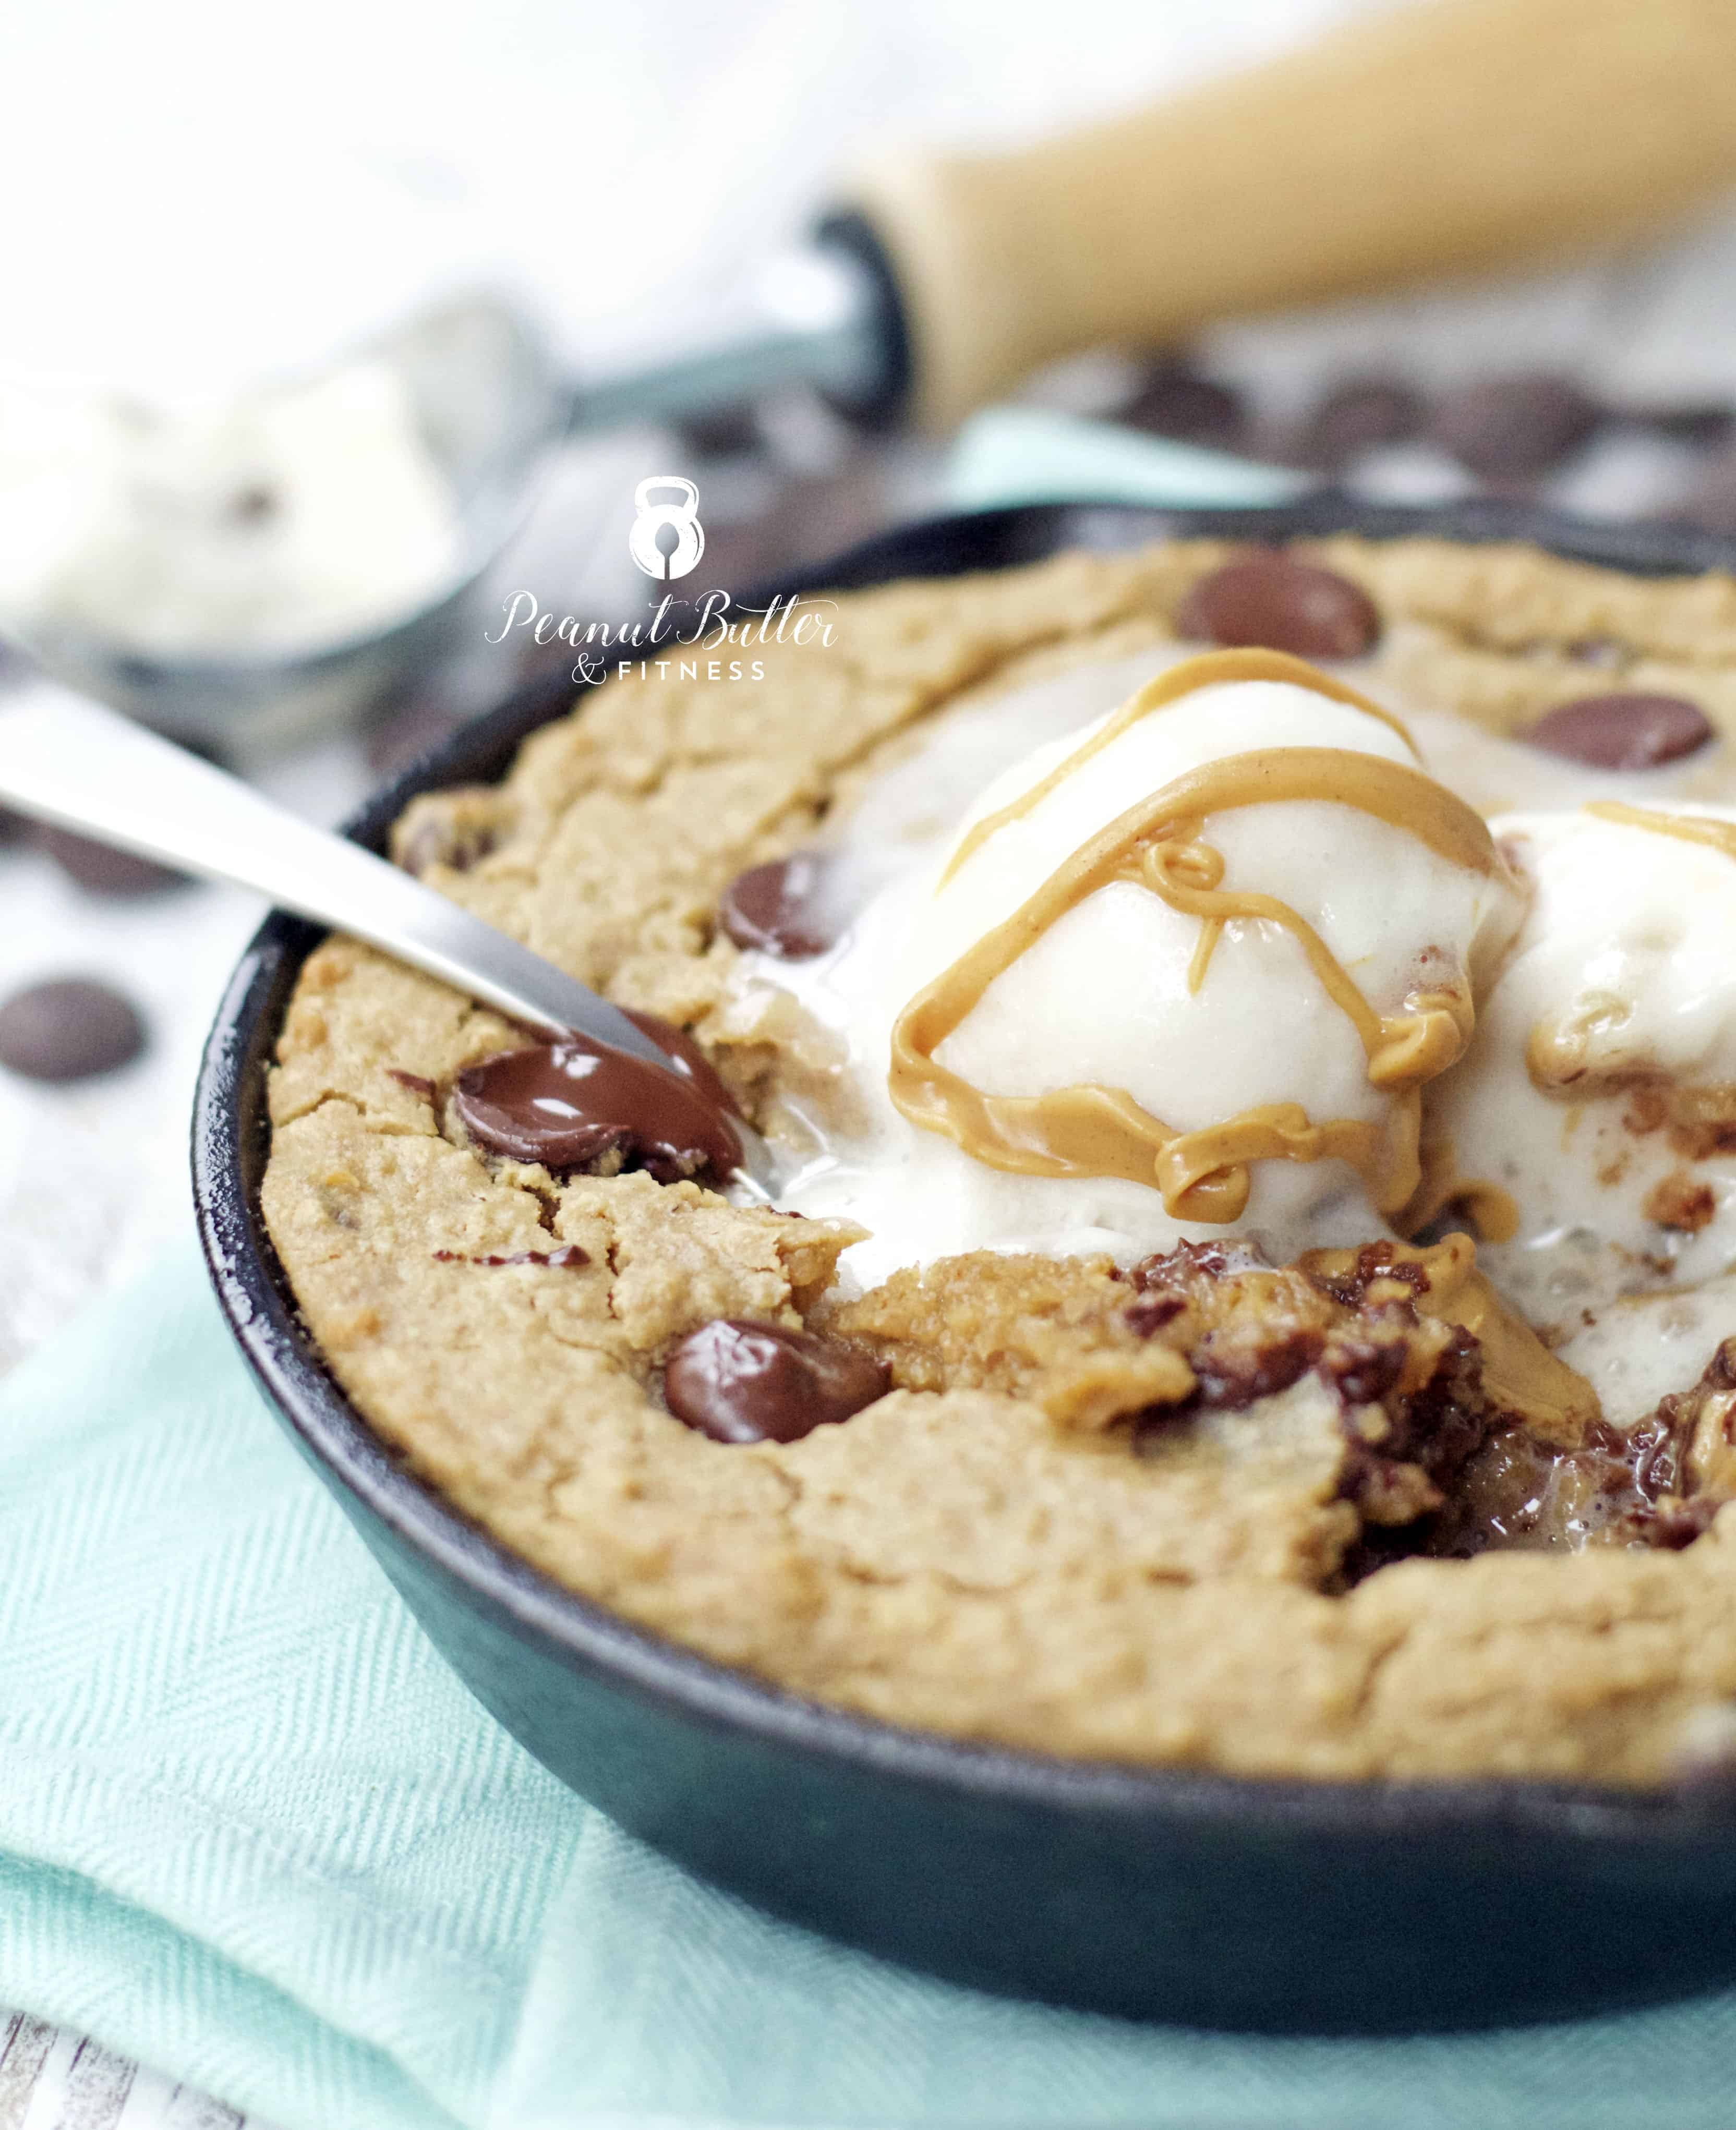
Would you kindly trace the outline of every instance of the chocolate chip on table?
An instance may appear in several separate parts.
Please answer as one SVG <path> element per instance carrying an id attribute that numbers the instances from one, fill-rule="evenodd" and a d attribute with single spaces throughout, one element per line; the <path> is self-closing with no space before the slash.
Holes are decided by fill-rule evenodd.
<path id="1" fill-rule="evenodd" d="M 1233 450 L 1245 437 L 1247 417 L 1241 395 L 1228 386 L 1204 376 L 1184 363 L 1168 361 L 1155 365 L 1117 418 L 1125 425 L 1174 440 L 1217 449 Z"/>
<path id="2" fill-rule="evenodd" d="M 116 1070 L 136 1057 L 145 1047 L 146 1030 L 139 1014 L 127 998 L 105 984 L 79 977 L 44 980 L 15 994 L 0 1007 L 0 1064 L 26 1077 L 48 1082 L 67 1083 Z"/>
<path id="3" fill-rule="evenodd" d="M 1697 482 L 1667 513 L 1669 519 L 1719 537 L 1736 537 L 1736 451 L 1726 451 L 1708 461 Z"/>
<path id="4" fill-rule="evenodd" d="M 1266 647 L 1308 657 L 1349 658 L 1365 653 L 1380 635 L 1380 616 L 1362 588 L 1330 571 L 1275 552 L 1261 551 L 1225 565 L 1196 581 L 1180 605 L 1176 623 L 1179 634 L 1229 647 Z"/>
<path id="5" fill-rule="evenodd" d="M 1449 394 L 1438 401 L 1427 427 L 1429 437 L 1471 472 L 1490 480 L 1523 480 L 1550 472 L 1588 439 L 1601 418 L 1599 408 L 1571 378 L 1554 373 L 1540 372 L 1481 380 Z"/>
<path id="6" fill-rule="evenodd" d="M 1298 428 L 1285 455 L 1301 465 L 1333 472 L 1366 451 L 1413 438 L 1423 427 L 1426 409 L 1421 394 L 1399 378 L 1371 375 L 1346 379 L 1323 395 Z"/>
<path id="7" fill-rule="evenodd" d="M 1649 428 L 1697 448 L 1710 449 L 1726 442 L 1736 421 L 1736 409 L 1724 402 L 1690 402 L 1676 404 L 1649 404 L 1610 408 L 1610 417 L 1639 427 Z"/>
<path id="8" fill-rule="evenodd" d="M 1521 736 L 1528 744 L 1590 767 L 1614 771 L 1640 771 L 1685 758 L 1712 739 L 1714 730 L 1701 710 L 1687 699 L 1662 694 L 1615 692 L 1576 698 L 1550 710 Z"/>
<path id="9" fill-rule="evenodd" d="M 452 712 L 425 700 L 414 700 L 397 709 L 368 733 L 364 743 L 365 758 L 371 771 L 381 779 L 395 776 L 399 771 L 450 737 L 461 721 Z"/>
<path id="10" fill-rule="evenodd" d="M 811 1332 L 737 1319 L 716 1319 L 702 1325 L 680 1341 L 668 1357 L 664 1376 L 664 1397 L 670 1412 L 686 1425 L 719 1442 L 739 1445 L 766 1440 L 794 1442 L 821 1425 L 844 1422 L 890 1389 L 890 1372 L 884 1362 L 858 1347 Z"/>
<path id="11" fill-rule="evenodd" d="M 675 1059 L 677 1076 L 578 1036 L 495 1054 L 459 1073 L 453 1094 L 456 1114 L 472 1138 L 490 1152 L 516 1160 L 541 1163 L 558 1174 L 640 1168 L 663 1183 L 698 1176 L 720 1182 L 741 1162 L 741 1144 L 714 1091 L 721 1088 L 696 1045 L 667 1023 L 635 1014 L 632 1018 Z M 700 1072 L 681 1046 L 699 1056 Z"/>
<path id="12" fill-rule="evenodd" d="M 135 898 L 155 894 L 186 884 L 187 876 L 148 859 L 83 837 L 62 828 L 44 824 L 36 829 L 36 842 L 62 870 L 88 893 L 117 898 Z"/>
<path id="13" fill-rule="evenodd" d="M 761 951 L 785 960 L 810 959 L 828 950 L 838 935 L 820 907 L 828 861 L 820 853 L 799 852 L 789 857 L 749 868 L 730 882 L 720 904 L 719 919 L 722 930 L 738 947 Z"/>
<path id="14" fill-rule="evenodd" d="M 758 418 L 758 404 L 750 401 L 690 413 L 675 424 L 683 450 L 692 456 L 707 458 L 733 458 L 763 453 L 767 440 Z"/>

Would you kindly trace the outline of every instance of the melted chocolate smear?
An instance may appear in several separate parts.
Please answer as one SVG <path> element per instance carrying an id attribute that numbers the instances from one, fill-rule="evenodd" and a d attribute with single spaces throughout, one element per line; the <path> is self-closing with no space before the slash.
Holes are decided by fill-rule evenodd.
<path id="1" fill-rule="evenodd" d="M 610 1162 L 613 1168 L 640 1168 L 663 1183 L 708 1172 L 719 1182 L 741 1163 L 741 1145 L 719 1101 L 694 1069 L 695 1057 L 713 1086 L 721 1088 L 696 1047 L 665 1023 L 634 1014 L 634 1022 L 670 1053 L 677 1070 L 672 1074 L 579 1036 L 496 1054 L 460 1072 L 453 1106 L 469 1134 L 488 1150 L 515 1160 L 538 1163 L 557 1173 L 571 1173 Z"/>
<path id="2" fill-rule="evenodd" d="M 1307 657 L 1341 659 L 1359 657 L 1369 650 L 1380 633 L 1380 614 L 1363 589 L 1332 571 L 1270 552 L 1255 553 L 1224 566 L 1196 581 L 1182 603 L 1176 618 L 1179 633 L 1227 647 L 1266 647 Z"/>
<path id="3" fill-rule="evenodd" d="M 787 857 L 750 868 L 734 879 L 720 903 L 719 919 L 722 929 L 735 945 L 790 960 L 812 958 L 825 952 L 835 942 L 836 929 L 821 911 L 820 897 L 829 861 L 817 852 L 796 852 Z"/>
<path id="4" fill-rule="evenodd" d="M 528 1264 L 541 1267 L 563 1269 L 583 1268 L 591 1262 L 589 1254 L 577 1244 L 566 1244 L 548 1252 L 530 1250 L 510 1254 L 466 1257 L 464 1254 L 442 1249 L 432 1253 L 435 1261 L 445 1263 L 464 1262 L 490 1268 Z"/>
<path id="5" fill-rule="evenodd" d="M 388 1077 L 413 1093 L 430 1102 L 433 1101 L 437 1091 L 435 1082 L 431 1079 L 402 1068 L 388 1067 Z"/>
<path id="6" fill-rule="evenodd" d="M 882 1396 L 890 1388 L 890 1370 L 880 1359 L 843 1340 L 744 1320 L 718 1319 L 703 1325 L 677 1343 L 665 1367 L 664 1396 L 669 1411 L 684 1424 L 720 1443 L 794 1442 L 821 1425 L 843 1422 Z"/>
<path id="7" fill-rule="evenodd" d="M 1701 710 L 1687 699 L 1662 694 L 1614 692 L 1581 697 L 1557 706 L 1533 724 L 1523 736 L 1529 745 L 1590 767 L 1624 771 L 1648 769 L 1681 759 L 1706 744 L 1714 736 L 1713 728 Z"/>

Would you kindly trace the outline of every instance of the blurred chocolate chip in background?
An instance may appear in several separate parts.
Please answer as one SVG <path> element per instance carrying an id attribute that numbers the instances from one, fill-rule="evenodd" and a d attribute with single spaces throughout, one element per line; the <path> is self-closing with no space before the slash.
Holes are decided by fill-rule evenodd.
<path id="1" fill-rule="evenodd" d="M 1429 416 L 1426 435 L 1470 471 L 1489 481 L 1523 481 L 1552 471 L 1590 438 L 1601 418 L 1600 408 L 1570 376 L 1552 372 L 1534 372 L 1476 380 L 1442 397 Z"/>
<path id="2" fill-rule="evenodd" d="M 42 981 L 13 995 L 0 1008 L 0 1065 L 31 1080 L 64 1084 L 111 1072 L 133 1060 L 145 1048 L 146 1030 L 138 1012 L 127 998 L 108 985 L 89 979 L 69 977 Z"/>
<path id="3" fill-rule="evenodd" d="M 1349 377 L 1327 391 L 1289 437 L 1283 454 L 1290 463 L 1333 473 L 1367 451 L 1411 440 L 1423 430 L 1428 410 L 1422 393 L 1396 375 L 1370 374 Z"/>
<path id="4" fill-rule="evenodd" d="M 1712 449 L 1727 441 L 1736 422 L 1736 410 L 1726 404 L 1702 402 L 1673 404 L 1653 404 L 1611 406 L 1605 409 L 1606 418 L 1636 427 L 1648 429 L 1698 449 Z"/>
<path id="5" fill-rule="evenodd" d="M 690 456 L 710 460 L 744 457 L 758 454 L 766 449 L 766 440 L 755 404 L 749 402 L 688 415 L 674 425 L 683 450 Z"/>
<path id="6" fill-rule="evenodd" d="M 17 843 L 24 838 L 31 826 L 26 818 L 0 806 L 0 848 Z"/>
<path id="7" fill-rule="evenodd" d="M 79 886 L 91 894 L 120 899 L 150 895 L 187 884 L 187 876 L 141 857 L 93 841 L 59 827 L 43 824 L 37 827 L 34 837 L 40 848 Z"/>
<path id="8" fill-rule="evenodd" d="M 1154 365 L 1116 418 L 1124 424 L 1155 436 L 1215 449 L 1233 451 L 1248 446 L 1248 422 L 1241 394 L 1178 360 L 1167 359 Z"/>
<path id="9" fill-rule="evenodd" d="M 1727 449 L 1710 459 L 1703 468 L 1699 480 L 1667 513 L 1668 519 L 1719 537 L 1736 537 L 1736 449 Z"/>
<path id="10" fill-rule="evenodd" d="M 381 781 L 394 777 L 410 762 L 449 738 L 461 721 L 456 713 L 434 697 L 424 692 L 390 707 L 364 737 L 364 752 L 368 768 Z M 564 644 L 559 647 L 569 663 L 572 654 Z"/>

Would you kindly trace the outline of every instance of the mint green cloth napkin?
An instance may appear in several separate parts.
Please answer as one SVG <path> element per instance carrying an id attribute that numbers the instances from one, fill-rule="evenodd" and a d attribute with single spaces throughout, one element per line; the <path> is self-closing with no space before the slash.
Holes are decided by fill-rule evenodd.
<path id="1" fill-rule="evenodd" d="M 567 1795 L 494 1726 L 459 1688 L 261 1405 L 188 1251 L 86 1319 L 0 1388 L 0 1995 L 294 2130 L 553 2130 L 624 2123 L 1174 2130 L 1729 2130 L 1736 2087 L 1736 1995 L 1602 2022 L 1509 2034 L 1378 2042 L 1248 2039 L 1160 2029 L 1007 2002 L 926 1980 L 768 1920 L 691 1880 Z"/>
<path id="2" fill-rule="evenodd" d="M 105 1302 L 0 1387 L 0 1999 L 54 2019 L 294 2130 L 600 2130 L 603 2125 L 849 2126 L 851 2130 L 1728 2130 L 1736 2113 L 1736 1994 L 1607 2021 L 1505 2034 L 1372 2042 L 1250 2039 L 1160 2029 L 1002 2001 L 921 1979 L 768 1920 L 691 1879 L 568 1796 L 486 1718 L 452 1679 L 261 1405 L 228 1340 L 189 1246 L 131 1292 Z M 1231 462 L 1202 489 L 1201 454 L 1022 410 L 981 416 L 961 439 L 954 499 L 981 504 L 1043 492 L 1236 503 L 1278 499 L 1291 477 Z"/>

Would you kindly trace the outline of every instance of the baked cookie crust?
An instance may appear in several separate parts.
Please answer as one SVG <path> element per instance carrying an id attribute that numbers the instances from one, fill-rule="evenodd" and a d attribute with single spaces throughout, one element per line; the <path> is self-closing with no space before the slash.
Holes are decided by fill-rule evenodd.
<path id="1" fill-rule="evenodd" d="M 1128 1276 L 1093 1261 L 957 1258 L 846 1303 L 828 1291 L 848 1227 L 734 1206 L 691 1182 L 575 1176 L 483 1156 L 449 1112 L 457 1073 L 517 1039 L 502 1020 L 352 941 L 332 938 L 308 960 L 280 1037 L 264 1211 L 300 1309 L 339 1382 L 375 1430 L 457 1506 L 551 1575 L 652 1630 L 796 1691 L 894 1722 L 1059 1754 L 1275 1775 L 1415 1778 L 1489 1773 L 1641 1785 L 1664 1780 L 1736 1710 L 1736 1508 L 1681 1548 L 1397 1559 L 1378 1567 L 1382 1536 L 1420 1513 L 1485 1443 L 1494 1419 L 1463 1339 L 1428 1307 L 1427 1284 L 1376 1265 L 1357 1292 L 1294 1273 L 1165 1261 Z M 1083 663 L 1165 646 L 1188 587 L 1235 552 L 1217 542 L 1186 542 L 840 597 L 829 647 L 764 645 L 763 681 L 636 676 L 610 683 L 528 742 L 502 786 L 419 798 L 397 826 L 395 852 L 428 880 L 610 996 L 692 1029 L 751 1115 L 825 1066 L 791 1025 L 729 1010 L 736 950 L 715 925 L 719 895 L 744 867 L 790 852 L 902 753 L 935 713 Z M 1687 694 L 1736 737 L 1736 580 L 1633 579 L 1510 547 L 1343 539 L 1296 547 L 1371 593 L 1384 629 L 1364 670 L 1502 734 L 1595 687 Z M 720 1316 L 844 1331 L 890 1360 L 896 1387 L 854 1419 L 789 1444 L 719 1445 L 681 1425 L 659 1402 L 661 1363 L 675 1340 Z"/>

